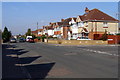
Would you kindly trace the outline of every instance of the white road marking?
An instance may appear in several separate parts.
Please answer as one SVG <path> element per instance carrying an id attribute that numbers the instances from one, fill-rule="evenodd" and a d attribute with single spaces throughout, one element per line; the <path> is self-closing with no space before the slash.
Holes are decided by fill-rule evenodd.
<path id="1" fill-rule="evenodd" d="M 116 54 L 112 54 L 107 52 L 99 51 L 88 49 L 83 49 L 83 50 L 92 52 L 102 54 L 114 56 L 118 56 L 116 57 L 120 56 Z"/>

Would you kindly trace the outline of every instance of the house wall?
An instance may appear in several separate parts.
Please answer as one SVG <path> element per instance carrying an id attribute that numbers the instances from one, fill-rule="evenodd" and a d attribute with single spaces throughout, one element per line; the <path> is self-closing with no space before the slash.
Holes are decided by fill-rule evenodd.
<path id="1" fill-rule="evenodd" d="M 61 35 L 61 28 L 62 27 L 58 26 L 54 28 L 54 37 L 60 37 Z"/>
<path id="2" fill-rule="evenodd" d="M 86 27 L 90 33 L 93 28 L 93 32 L 96 32 L 97 29 L 97 32 L 105 32 L 106 29 L 108 33 L 113 34 L 118 33 L 118 23 L 116 23 L 108 22 L 108 25 L 105 27 L 104 28 L 103 22 L 89 22 L 88 25 L 88 27 Z"/>
<path id="3" fill-rule="evenodd" d="M 81 20 L 79 17 L 79 15 L 76 20 L 76 22 L 80 22 Z"/>
<path id="4" fill-rule="evenodd" d="M 71 27 L 71 30 L 73 34 L 76 33 L 78 33 L 78 26 L 75 24 L 74 23 Z"/>
<path id="5" fill-rule="evenodd" d="M 54 35 L 54 30 L 48 30 L 48 34 L 49 36 Z"/>
<path id="6" fill-rule="evenodd" d="M 63 28 L 62 26 L 60 30 L 61 32 L 61 36 L 63 36 Z"/>
<path id="7" fill-rule="evenodd" d="M 88 38 L 94 40 L 98 40 L 102 37 L 105 32 L 90 32 L 88 36 Z"/>
<path id="8" fill-rule="evenodd" d="M 68 35 L 68 27 L 63 27 L 63 36 L 61 36 L 65 39 L 67 39 Z"/>
<path id="9" fill-rule="evenodd" d="M 73 24 L 76 23 L 73 18 L 72 19 L 69 23 L 69 24 Z"/>
<path id="10" fill-rule="evenodd" d="M 43 32 L 38 32 L 38 35 L 43 35 Z"/>
<path id="11" fill-rule="evenodd" d="M 45 28 L 43 31 L 44 36 L 47 32 L 47 30 Z"/>

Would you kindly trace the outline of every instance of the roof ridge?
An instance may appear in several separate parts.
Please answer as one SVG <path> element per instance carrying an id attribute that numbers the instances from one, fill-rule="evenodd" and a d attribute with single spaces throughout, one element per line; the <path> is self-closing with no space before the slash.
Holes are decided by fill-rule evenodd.
<path id="1" fill-rule="evenodd" d="M 116 20 L 118 20 L 114 18 L 106 13 L 104 13 L 104 12 L 100 10 L 95 8 L 94 10 L 97 10 L 102 13 Z"/>
<path id="2" fill-rule="evenodd" d="M 90 10 L 88 14 L 83 14 L 82 16 L 78 16 L 81 17 L 79 18 L 84 17 L 84 20 L 88 20 L 92 19 L 93 20 L 98 19 L 102 20 L 102 18 L 100 16 L 103 16 L 104 19 L 103 20 L 117 21 L 118 21 L 118 20 L 111 16 L 96 8 L 95 8 L 91 10 Z M 99 13 L 99 16 L 96 16 L 98 15 Z"/>

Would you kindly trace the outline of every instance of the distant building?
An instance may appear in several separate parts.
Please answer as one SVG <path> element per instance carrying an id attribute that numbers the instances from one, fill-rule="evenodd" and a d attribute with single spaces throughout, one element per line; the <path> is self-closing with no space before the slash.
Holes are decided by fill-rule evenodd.
<path id="1" fill-rule="evenodd" d="M 31 33 L 37 37 L 38 36 L 42 36 L 43 34 L 43 29 L 37 29 L 39 30 L 31 31 Z"/>
<path id="2" fill-rule="evenodd" d="M 43 35 L 53 36 L 54 34 L 54 28 L 51 26 L 43 26 Z"/>

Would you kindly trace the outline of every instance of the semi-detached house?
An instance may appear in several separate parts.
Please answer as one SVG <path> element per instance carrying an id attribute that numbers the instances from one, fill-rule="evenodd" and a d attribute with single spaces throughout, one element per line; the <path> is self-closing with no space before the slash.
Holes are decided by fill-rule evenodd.
<path id="1" fill-rule="evenodd" d="M 97 9 L 95 9 L 89 10 L 87 7 L 85 10 L 85 14 L 80 16 L 77 16 L 77 20 L 76 18 L 72 18 L 72 20 L 70 22 L 72 34 L 70 35 L 72 35 L 71 39 L 77 39 L 77 37 L 86 37 L 92 39 L 99 39 L 105 32 L 106 30 L 108 34 L 116 34 L 120 31 L 119 30 L 118 24 L 120 22 L 116 19 Z"/>

